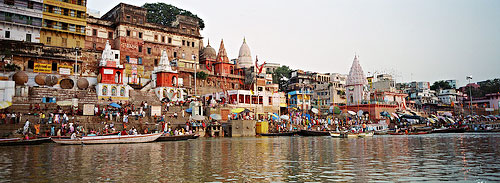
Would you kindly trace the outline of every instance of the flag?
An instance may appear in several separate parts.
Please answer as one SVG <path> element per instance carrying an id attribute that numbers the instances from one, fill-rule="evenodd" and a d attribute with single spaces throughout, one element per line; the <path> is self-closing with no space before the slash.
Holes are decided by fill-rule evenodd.
<path id="1" fill-rule="evenodd" d="M 266 63 L 265 61 L 258 69 L 259 69 L 258 75 L 259 74 L 262 72 L 263 68 Z"/>
<path id="2" fill-rule="evenodd" d="M 207 71 L 208 69 L 211 73 L 212 70 L 210 66 L 208 65 L 211 64 L 207 61 L 205 65 L 206 65 Z"/>

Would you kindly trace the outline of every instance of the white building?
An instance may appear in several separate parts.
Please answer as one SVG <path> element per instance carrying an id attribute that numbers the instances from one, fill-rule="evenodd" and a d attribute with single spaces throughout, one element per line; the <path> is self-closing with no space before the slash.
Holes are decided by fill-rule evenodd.
<path id="1" fill-rule="evenodd" d="M 356 105 L 361 104 L 368 99 L 369 95 L 367 88 L 368 82 L 362 69 L 359 63 L 358 57 L 356 56 L 355 55 L 348 77 L 347 76 L 346 89 L 347 105 Z"/>
<path id="2" fill-rule="evenodd" d="M 453 103 L 457 103 L 457 96 L 458 94 L 456 90 L 454 89 L 448 89 L 444 90 L 440 90 L 438 96 L 439 101 L 444 104 L 451 105 Z"/>
<path id="3" fill-rule="evenodd" d="M 0 39 L 5 39 L 10 40 L 31 42 L 38 43 L 40 42 L 40 31 L 42 24 L 42 16 L 43 0 L 0 0 Z"/>

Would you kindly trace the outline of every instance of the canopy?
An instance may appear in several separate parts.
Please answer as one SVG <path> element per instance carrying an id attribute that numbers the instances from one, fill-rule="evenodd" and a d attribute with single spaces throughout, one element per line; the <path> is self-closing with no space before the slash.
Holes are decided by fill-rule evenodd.
<path id="1" fill-rule="evenodd" d="M 388 112 L 384 111 L 382 112 L 380 112 L 380 114 L 381 116 L 390 117 L 390 114 Z"/>
<path id="2" fill-rule="evenodd" d="M 68 106 L 72 105 L 72 101 L 57 101 L 56 104 L 60 106 Z"/>
<path id="3" fill-rule="evenodd" d="M 360 110 L 357 112 L 358 117 L 359 116 L 363 116 L 364 111 Z"/>
<path id="4" fill-rule="evenodd" d="M 399 118 L 399 117 L 396 113 L 392 113 L 393 116 L 397 118 Z"/>
<path id="5" fill-rule="evenodd" d="M 446 116 L 451 117 L 453 116 L 450 112 L 446 112 L 442 114 L 444 115 L 442 116 Z"/>
<path id="6" fill-rule="evenodd" d="M 111 103 L 108 105 L 116 108 L 121 108 L 121 106 L 115 103 Z"/>
<path id="7" fill-rule="evenodd" d="M 347 112 L 351 115 L 355 115 L 357 114 L 353 111 L 349 111 Z"/>
<path id="8" fill-rule="evenodd" d="M 289 120 L 290 119 L 288 115 L 283 115 L 279 117 L 284 120 Z"/>
<path id="9" fill-rule="evenodd" d="M 194 120 L 199 121 L 205 120 L 205 116 L 197 115 L 193 115 L 191 118 Z"/>
<path id="10" fill-rule="evenodd" d="M 268 115 L 272 116 L 274 118 L 279 118 L 279 116 L 273 113 L 268 113 Z"/>
<path id="11" fill-rule="evenodd" d="M 245 108 L 242 112 L 247 113 L 251 112 L 253 111 L 249 111 L 251 110 Z"/>
<path id="12" fill-rule="evenodd" d="M 6 101 L 0 101 L 0 109 L 4 109 L 11 106 L 12 104 L 12 102 Z"/>
<path id="13" fill-rule="evenodd" d="M 246 109 L 242 108 L 234 108 L 236 109 L 232 109 L 231 112 L 234 113 L 240 113 L 244 111 Z"/>
<path id="14" fill-rule="evenodd" d="M 215 120 L 221 120 L 222 119 L 221 115 L 217 114 L 211 114 L 210 117 Z"/>
<path id="15" fill-rule="evenodd" d="M 437 123 L 436 122 L 433 118 L 428 118 L 429 122 L 433 123 Z"/>
<path id="16" fill-rule="evenodd" d="M 316 108 L 312 108 L 311 111 L 316 114 L 318 114 L 319 110 Z"/>
<path id="17" fill-rule="evenodd" d="M 189 108 L 185 110 L 187 113 L 191 113 L 192 112 L 192 108 Z"/>

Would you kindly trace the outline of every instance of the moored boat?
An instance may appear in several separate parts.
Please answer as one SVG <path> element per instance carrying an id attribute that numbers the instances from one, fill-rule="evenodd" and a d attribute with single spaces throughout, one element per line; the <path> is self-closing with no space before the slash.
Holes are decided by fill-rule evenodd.
<path id="1" fill-rule="evenodd" d="M 181 141 L 191 139 L 196 139 L 198 136 L 194 134 L 189 134 L 191 135 L 177 135 L 167 136 L 163 135 L 159 137 L 159 138 L 155 140 L 157 141 Z"/>
<path id="2" fill-rule="evenodd" d="M 330 132 L 326 131 L 318 131 L 304 130 L 300 130 L 298 133 L 298 135 L 303 136 L 330 136 Z"/>
<path id="3" fill-rule="evenodd" d="M 25 145 L 37 145 L 51 141 L 50 138 L 38 138 L 34 139 L 24 140 L 20 138 L 12 138 L 8 139 L 0 139 L 0 146 L 8 146 Z"/>
<path id="4" fill-rule="evenodd" d="M 141 143 L 150 142 L 154 141 L 160 137 L 163 133 L 158 133 L 154 134 L 150 134 L 132 135 L 121 135 L 99 136 L 87 136 L 79 138 L 71 139 L 52 139 L 55 143 L 62 144 L 72 145 L 83 144 L 111 144 L 132 143 Z"/>
<path id="5" fill-rule="evenodd" d="M 465 131 L 465 129 L 463 128 L 437 128 L 439 129 L 434 129 L 430 132 L 433 133 L 464 133 Z"/>

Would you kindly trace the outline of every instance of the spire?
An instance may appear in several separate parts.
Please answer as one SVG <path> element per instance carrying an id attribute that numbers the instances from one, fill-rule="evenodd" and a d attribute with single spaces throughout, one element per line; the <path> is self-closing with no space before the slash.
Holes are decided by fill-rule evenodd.
<path id="1" fill-rule="evenodd" d="M 209 38 L 206 39 L 208 39 L 207 42 L 207 46 L 209 46 L 210 45 Z"/>
<path id="2" fill-rule="evenodd" d="M 219 49 L 219 51 L 217 55 L 217 61 L 220 61 L 225 63 L 229 63 L 229 59 L 228 59 L 226 50 L 224 46 L 223 40 L 222 38 L 221 43 Z"/>
<path id="3" fill-rule="evenodd" d="M 244 39 L 243 42 L 246 43 L 246 39 L 244 35 Z"/>

